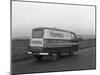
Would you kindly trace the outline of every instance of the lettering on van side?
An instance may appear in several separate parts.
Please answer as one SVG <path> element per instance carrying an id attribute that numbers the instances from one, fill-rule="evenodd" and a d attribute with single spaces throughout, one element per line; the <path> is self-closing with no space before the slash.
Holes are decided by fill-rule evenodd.
<path id="1" fill-rule="evenodd" d="M 64 37 L 63 34 L 59 33 L 56 33 L 51 31 L 50 34 L 50 36 L 54 37 L 58 37 L 63 38 Z"/>

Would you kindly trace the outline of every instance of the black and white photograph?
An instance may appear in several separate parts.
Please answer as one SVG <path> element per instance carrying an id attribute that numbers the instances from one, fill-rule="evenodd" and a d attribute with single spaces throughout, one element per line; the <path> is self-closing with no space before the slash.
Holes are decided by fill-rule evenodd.
<path id="1" fill-rule="evenodd" d="M 75 4 L 65 3 L 47 2 L 22 0 L 12 0 L 11 3 L 11 74 L 17 75 L 15 74 L 27 74 L 42 73 L 51 72 L 70 71 L 90 70 L 95 70 L 96 68 L 96 6 L 94 5 L 89 5 Z"/>

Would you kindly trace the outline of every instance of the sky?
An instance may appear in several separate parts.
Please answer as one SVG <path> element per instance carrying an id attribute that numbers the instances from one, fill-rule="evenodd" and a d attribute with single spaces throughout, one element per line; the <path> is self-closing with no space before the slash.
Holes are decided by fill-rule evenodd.
<path id="1" fill-rule="evenodd" d="M 27 38 L 31 36 L 32 29 L 38 27 L 49 27 L 58 28 L 60 29 L 72 31 L 76 33 L 77 34 L 91 35 L 95 34 L 95 7 L 89 6 L 83 6 L 69 5 L 53 4 L 39 3 L 23 2 L 17 2 L 13 1 L 12 4 L 12 38 Z"/>

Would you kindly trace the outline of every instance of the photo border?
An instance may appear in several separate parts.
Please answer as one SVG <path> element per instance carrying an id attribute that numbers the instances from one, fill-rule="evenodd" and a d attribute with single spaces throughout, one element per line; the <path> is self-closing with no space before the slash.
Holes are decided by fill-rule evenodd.
<path id="1" fill-rule="evenodd" d="M 95 9 L 95 40 L 96 38 L 95 43 L 95 67 L 96 65 L 95 69 L 86 69 L 72 70 L 67 70 L 68 71 L 77 71 L 90 70 L 96 70 L 97 64 L 96 60 L 97 62 L 97 55 L 96 57 L 97 51 L 97 44 L 96 46 L 97 42 L 97 33 L 96 35 L 97 31 L 97 6 L 95 5 L 82 4 L 78 4 L 74 3 L 76 4 L 70 3 L 63 3 L 59 2 L 61 3 L 57 2 L 53 2 L 39 1 L 30 1 L 18 0 L 10 0 L 10 59 L 11 57 L 10 62 L 10 72 L 12 75 L 12 3 L 13 1 L 16 2 L 26 2 L 35 3 L 39 3 L 43 4 L 41 3 L 48 4 L 53 4 L 66 5 L 70 5 L 81 6 L 85 6 L 94 7 Z M 23 74 L 36 74 L 39 73 L 37 74 L 44 73 L 49 73 L 53 72 L 51 73 L 56 72 L 66 72 L 66 70 L 60 70 L 61 71 L 52 71 L 40 72 L 36 72 L 32 73 L 34 72 L 26 73 L 20 73 Z"/>

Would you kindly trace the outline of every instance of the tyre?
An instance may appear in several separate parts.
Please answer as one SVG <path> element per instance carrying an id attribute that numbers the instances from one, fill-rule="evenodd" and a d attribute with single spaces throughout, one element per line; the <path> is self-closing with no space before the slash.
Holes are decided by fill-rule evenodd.
<path id="1" fill-rule="evenodd" d="M 58 54 L 56 53 L 52 53 L 51 55 L 50 53 L 49 59 L 52 61 L 56 60 L 58 58 Z"/>
<path id="2" fill-rule="evenodd" d="M 71 56 L 72 55 L 74 55 L 74 51 L 67 53 Z"/>
<path id="3" fill-rule="evenodd" d="M 44 56 L 46 55 L 42 56 L 41 60 L 48 60 L 49 56 Z"/>
<path id="4" fill-rule="evenodd" d="M 35 55 L 36 59 L 41 60 L 42 56 L 39 56 Z"/>

